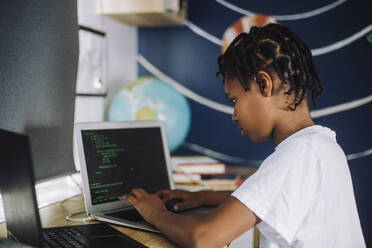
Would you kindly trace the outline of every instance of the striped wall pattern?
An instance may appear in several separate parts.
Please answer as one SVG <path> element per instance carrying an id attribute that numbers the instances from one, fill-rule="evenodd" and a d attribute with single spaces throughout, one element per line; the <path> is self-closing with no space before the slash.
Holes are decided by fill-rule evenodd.
<path id="1" fill-rule="evenodd" d="M 188 98 L 191 107 L 192 119 L 190 131 L 184 143 L 174 154 L 205 154 L 226 162 L 227 164 L 248 165 L 257 165 L 273 151 L 275 146 L 274 142 L 254 143 L 247 138 L 242 138 L 231 119 L 232 107 L 225 98 L 221 80 L 214 77 L 218 69 L 216 60 L 221 52 L 222 37 L 226 29 L 243 16 L 253 14 L 263 14 L 273 17 L 280 23 L 288 26 L 303 38 L 312 51 L 325 92 L 318 100 L 318 107 L 310 110 L 316 124 L 324 125 L 336 131 L 338 141 L 347 155 L 353 178 L 360 215 L 370 219 L 372 224 L 371 214 L 362 206 L 367 205 L 372 209 L 372 203 L 367 195 L 372 195 L 372 186 L 368 187 L 372 171 L 372 45 L 367 38 L 372 32 L 372 2 L 368 0 L 331 0 L 281 1 L 267 0 L 257 1 L 235 0 L 188 0 L 188 19 L 184 27 L 139 28 L 139 48 L 137 60 L 139 67 L 139 75 L 154 75 L 171 84 Z M 362 221 L 363 228 L 372 238 L 372 232 L 367 231 L 367 221 Z"/>

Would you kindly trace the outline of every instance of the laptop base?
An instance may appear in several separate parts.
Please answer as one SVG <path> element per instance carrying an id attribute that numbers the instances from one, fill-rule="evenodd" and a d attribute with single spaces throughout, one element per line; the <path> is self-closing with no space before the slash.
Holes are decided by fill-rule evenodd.
<path id="1" fill-rule="evenodd" d="M 97 224 L 93 224 L 73 226 L 67 226 L 51 228 L 45 228 L 41 230 L 42 236 L 42 247 L 45 248 L 65 247 L 72 248 L 81 248 L 86 247 L 93 248 L 106 247 L 104 248 L 117 247 L 121 247 L 142 248 L 146 247 L 137 241 L 111 227 L 106 224 L 101 223 Z"/>

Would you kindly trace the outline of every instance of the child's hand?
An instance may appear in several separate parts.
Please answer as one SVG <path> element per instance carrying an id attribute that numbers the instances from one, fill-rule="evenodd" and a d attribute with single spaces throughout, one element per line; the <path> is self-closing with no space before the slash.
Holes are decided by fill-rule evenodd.
<path id="1" fill-rule="evenodd" d="M 159 210 L 166 210 L 166 207 L 157 194 L 149 194 L 144 190 L 140 188 L 136 188 L 138 189 L 133 189 L 130 194 L 121 196 L 118 198 L 121 200 L 128 200 L 148 223 L 152 223 L 151 220 L 151 216 L 154 211 Z"/>
<path id="2" fill-rule="evenodd" d="M 164 204 L 165 203 L 172 200 L 181 200 L 182 202 L 174 205 L 174 209 L 175 211 L 179 211 L 198 207 L 204 205 L 204 203 L 203 199 L 204 199 L 202 191 L 198 192 L 191 192 L 176 190 L 161 190 L 156 193 L 162 200 Z"/>

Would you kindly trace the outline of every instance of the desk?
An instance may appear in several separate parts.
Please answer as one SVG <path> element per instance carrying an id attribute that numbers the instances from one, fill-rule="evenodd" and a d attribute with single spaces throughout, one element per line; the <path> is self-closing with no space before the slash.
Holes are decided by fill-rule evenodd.
<path id="1" fill-rule="evenodd" d="M 42 227 L 52 227 L 61 226 L 80 225 L 85 223 L 81 222 L 69 221 L 65 220 L 65 216 L 76 212 L 85 210 L 83 195 L 79 195 L 77 196 L 54 204 L 40 209 L 40 215 Z M 139 230 L 115 225 L 111 225 L 111 226 L 138 241 L 149 247 L 160 248 L 173 248 L 177 247 L 168 240 L 163 235 Z M 0 237 L 6 237 L 6 228 L 5 223 L 0 223 Z M 74 216 L 74 218 L 81 218 L 86 217 L 86 214 L 82 214 Z"/>
<path id="2" fill-rule="evenodd" d="M 85 223 L 83 222 L 79 222 L 69 221 L 65 220 L 65 217 L 70 214 L 85 210 L 83 195 L 82 194 L 75 197 L 44 207 L 39 210 L 40 214 L 41 221 L 42 227 L 52 227 L 61 226 L 80 225 Z M 146 246 L 153 248 L 176 248 L 177 246 L 170 241 L 161 234 L 153 233 L 131 228 L 127 228 L 122 226 L 115 225 L 111 225 L 111 226 L 138 241 Z M 248 176 L 253 173 L 257 169 L 253 168 L 240 168 L 238 173 L 244 174 Z M 6 227 L 5 223 L 0 223 L 0 237 L 2 238 L 6 237 Z M 237 168 L 228 168 L 228 173 L 236 172 Z M 74 218 L 81 218 L 86 217 L 86 214 L 82 214 L 74 216 Z"/>

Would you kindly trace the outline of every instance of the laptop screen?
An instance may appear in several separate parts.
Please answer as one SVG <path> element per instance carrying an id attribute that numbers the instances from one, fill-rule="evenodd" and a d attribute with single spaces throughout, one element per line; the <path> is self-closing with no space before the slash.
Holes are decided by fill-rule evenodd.
<path id="1" fill-rule="evenodd" d="M 91 204 L 94 205 L 118 200 L 118 196 L 129 193 L 131 189 L 140 187 L 144 189 L 148 192 L 154 192 L 160 189 L 169 189 L 169 180 L 167 172 L 166 160 L 164 152 L 160 127 L 143 127 L 141 128 L 89 130 L 82 130 L 82 138 L 86 163 L 91 199 Z"/>

